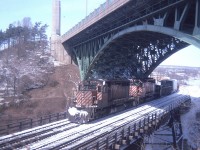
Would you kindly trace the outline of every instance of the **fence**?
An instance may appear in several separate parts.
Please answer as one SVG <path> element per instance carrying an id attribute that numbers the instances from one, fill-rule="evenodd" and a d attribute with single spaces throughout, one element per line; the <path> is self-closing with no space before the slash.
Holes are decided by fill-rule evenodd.
<path id="1" fill-rule="evenodd" d="M 31 119 L 33 118 L 29 119 L 26 119 L 22 121 L 17 122 L 5 125 L 0 126 L 0 136 L 9 134 L 20 131 L 27 129 L 28 129 L 39 126 L 49 123 L 57 121 L 64 119 L 68 118 L 67 117 L 67 112 L 62 112 L 60 113 L 52 114 L 44 116 L 37 118 Z"/>

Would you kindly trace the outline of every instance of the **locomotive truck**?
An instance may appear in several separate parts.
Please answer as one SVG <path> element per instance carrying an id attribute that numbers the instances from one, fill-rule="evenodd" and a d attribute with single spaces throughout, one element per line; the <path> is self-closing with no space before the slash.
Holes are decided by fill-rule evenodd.
<path id="1" fill-rule="evenodd" d="M 177 80 L 162 80 L 160 85 L 155 84 L 155 79 L 151 78 L 147 78 L 145 79 L 134 79 L 126 80 L 128 79 L 120 80 L 104 80 L 100 79 L 96 80 L 90 80 L 82 81 L 79 85 L 75 101 L 75 107 L 70 107 L 68 110 L 69 114 L 69 118 L 72 122 L 81 123 L 85 123 L 91 120 L 93 120 L 109 114 L 117 112 L 133 106 L 136 106 L 147 101 L 164 96 L 168 95 L 178 90 L 178 85 Z"/>

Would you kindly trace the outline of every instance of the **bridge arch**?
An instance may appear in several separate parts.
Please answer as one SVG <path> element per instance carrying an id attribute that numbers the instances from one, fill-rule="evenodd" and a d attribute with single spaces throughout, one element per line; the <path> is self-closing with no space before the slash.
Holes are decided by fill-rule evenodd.
<path id="1" fill-rule="evenodd" d="M 85 79 L 90 78 L 90 77 L 95 78 L 99 73 L 98 78 L 105 77 L 106 73 L 103 72 L 118 68 L 117 70 L 122 70 L 122 66 L 125 68 L 124 72 L 129 72 L 130 76 L 141 77 L 141 76 L 146 77 L 163 61 L 170 56 L 176 52 L 189 45 L 190 44 L 200 48 L 200 40 L 199 38 L 182 32 L 174 29 L 161 26 L 149 25 L 140 25 L 127 28 L 119 32 L 109 38 L 99 50 L 90 65 L 86 74 Z M 128 56 L 131 51 L 133 52 L 132 55 L 135 55 L 132 60 L 133 62 L 127 66 L 126 62 L 127 61 L 123 60 L 117 63 L 112 61 L 106 61 L 107 57 L 105 55 L 111 56 L 113 54 L 109 54 L 109 50 L 116 53 L 112 48 L 113 44 L 116 49 L 116 45 L 120 47 L 120 40 L 123 40 L 124 44 L 121 47 L 123 51 L 119 50 L 118 49 L 119 55 L 123 54 L 125 49 L 127 49 L 126 55 Z M 140 44 L 140 41 L 136 40 L 137 36 L 141 34 L 143 36 L 147 35 L 146 40 L 144 38 Z M 106 69 L 100 69 L 102 65 L 108 65 Z M 126 38 L 129 36 L 133 39 L 127 39 L 130 42 L 126 42 Z M 116 56 L 115 61 L 119 61 Z M 141 47 L 139 51 L 138 53 L 138 47 Z M 145 56 L 147 58 L 152 58 L 145 60 Z M 122 59 L 126 59 L 126 57 L 122 57 Z M 107 64 L 113 63 L 111 66 Z M 126 71 L 128 67 L 129 71 Z M 154 36 L 159 36 L 155 38 Z M 171 48 L 173 45 L 173 49 Z M 132 69 L 131 67 L 130 65 L 132 65 Z M 113 77 L 114 75 L 110 75 Z M 130 43 L 136 43 L 135 44 Z M 144 56 L 141 55 L 146 55 Z M 109 74 L 108 77 L 109 79 Z"/>

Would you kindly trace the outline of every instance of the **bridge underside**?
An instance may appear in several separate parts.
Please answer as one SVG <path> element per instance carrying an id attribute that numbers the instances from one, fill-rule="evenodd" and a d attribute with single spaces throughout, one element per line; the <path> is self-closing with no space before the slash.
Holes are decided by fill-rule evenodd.
<path id="1" fill-rule="evenodd" d="M 170 56 L 181 49 L 185 48 L 188 44 L 180 40 L 170 36 L 156 32 L 141 31 L 139 32 L 130 33 L 113 40 L 107 45 L 105 47 L 96 57 L 96 58 L 92 63 L 89 68 L 86 74 L 85 79 L 92 78 L 101 78 L 105 79 L 122 78 L 134 78 L 132 77 L 140 78 L 144 78 L 148 77 L 153 70 L 163 61 Z"/>
<path id="2" fill-rule="evenodd" d="M 92 78 L 112 79 L 117 78 L 147 78 L 151 73 L 160 63 L 173 54 L 191 44 L 200 48 L 200 0 L 178 0 L 174 1 L 168 0 L 142 0 L 144 1 L 136 0 L 132 0 L 127 2 L 124 6 L 117 9 L 103 18 L 98 20 L 93 24 L 83 30 L 77 27 L 74 31 L 79 31 L 75 36 L 71 37 L 71 32 L 63 36 L 63 44 L 69 52 L 73 60 L 79 67 L 81 78 L 82 80 L 86 80 Z M 86 19 L 85 23 L 87 24 L 88 20 Z M 85 22 L 83 22 L 78 25 L 80 25 Z"/>

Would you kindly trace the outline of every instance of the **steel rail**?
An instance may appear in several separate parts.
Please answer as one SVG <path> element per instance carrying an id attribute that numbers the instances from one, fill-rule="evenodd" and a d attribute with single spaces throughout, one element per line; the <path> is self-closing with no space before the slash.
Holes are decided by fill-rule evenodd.
<path id="1" fill-rule="evenodd" d="M 16 148 L 23 147 L 21 146 L 27 145 L 36 141 L 41 140 L 48 137 L 70 129 L 76 127 L 80 125 L 70 123 L 70 122 L 66 120 L 67 121 L 60 121 L 56 123 L 46 125 L 39 127 L 36 128 L 38 129 L 31 129 L 23 131 L 19 133 L 13 134 L 6 136 L 1 137 L 0 145 L 1 149 L 1 150 L 8 149 L 11 147 Z"/>

